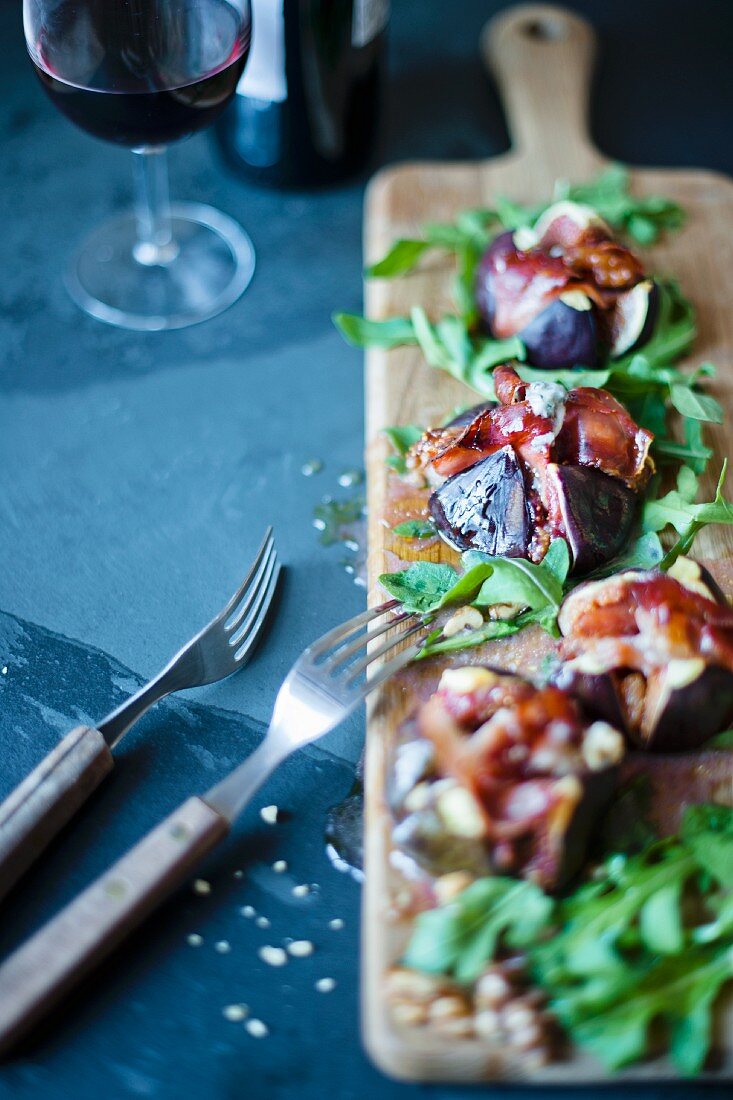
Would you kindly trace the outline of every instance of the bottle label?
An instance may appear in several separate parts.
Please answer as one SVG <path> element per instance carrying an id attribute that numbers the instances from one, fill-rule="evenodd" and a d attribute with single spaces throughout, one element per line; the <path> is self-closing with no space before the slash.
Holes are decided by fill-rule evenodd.
<path id="1" fill-rule="evenodd" d="M 352 27 L 352 45 L 357 48 L 364 47 L 383 30 L 389 20 L 390 0 L 354 0 Z"/>
<path id="2" fill-rule="evenodd" d="M 237 88 L 237 94 L 265 102 L 283 102 L 287 96 L 287 87 L 285 65 L 284 19 L 283 0 L 252 0 L 253 14 L 253 30 L 251 51 L 242 77 Z"/>

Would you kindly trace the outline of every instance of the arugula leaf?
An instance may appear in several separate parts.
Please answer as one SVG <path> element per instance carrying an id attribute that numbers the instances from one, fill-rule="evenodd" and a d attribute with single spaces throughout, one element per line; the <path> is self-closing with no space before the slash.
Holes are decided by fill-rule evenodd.
<path id="1" fill-rule="evenodd" d="M 365 269 L 365 276 L 370 277 L 378 277 L 389 278 L 405 274 L 413 269 L 426 250 L 431 247 L 431 241 L 423 239 L 411 239 L 401 238 L 394 243 L 387 254 L 379 261 Z"/>
<path id="2" fill-rule="evenodd" d="M 593 1052 L 611 1069 L 617 1069 L 644 1056 L 648 1031 L 652 1021 L 658 1018 L 667 1019 L 673 1025 L 671 1052 L 678 1069 L 685 1075 L 694 1075 L 702 1066 L 710 1044 L 709 1023 L 711 1006 L 721 987 L 733 974 L 733 947 L 689 950 L 686 957 L 669 957 L 649 969 L 634 990 L 633 996 L 625 999 L 574 1024 L 571 1029 L 574 1040 Z"/>
<path id="3" fill-rule="evenodd" d="M 461 633 L 445 639 L 440 628 L 427 637 L 416 659 L 420 660 L 440 654 L 452 653 L 470 648 L 474 648 L 487 642 L 514 635 L 530 624 L 537 621 L 536 613 L 529 612 L 508 620 L 487 620 L 482 627 Z"/>
<path id="4" fill-rule="evenodd" d="M 413 539 L 425 539 L 434 537 L 437 533 L 434 523 L 429 520 L 408 520 L 396 525 L 392 530 L 392 532 L 402 538 Z"/>
<path id="5" fill-rule="evenodd" d="M 452 566 L 425 561 L 418 561 L 411 564 L 407 570 L 380 575 L 379 581 L 389 594 L 400 601 L 405 611 L 427 614 L 439 607 L 444 594 L 455 584 L 457 576 L 456 570 Z"/>
<path id="6" fill-rule="evenodd" d="M 694 498 L 685 486 L 694 486 L 696 492 L 697 480 L 693 471 L 687 467 L 682 467 L 678 479 L 678 487 L 660 498 L 647 502 L 643 509 L 642 523 L 645 530 L 659 531 L 668 526 L 674 527 L 680 537 L 673 547 L 669 550 L 660 564 L 660 568 L 668 569 L 680 555 L 688 553 L 697 534 L 706 526 L 713 524 L 733 525 L 733 504 L 721 495 L 727 469 L 727 458 L 723 464 L 713 501 L 693 503 Z"/>
<path id="7" fill-rule="evenodd" d="M 465 322 L 462 318 L 448 315 L 434 325 L 430 322 L 424 309 L 415 306 L 410 314 L 415 337 L 428 364 L 445 371 L 483 396 L 493 399 L 495 395 L 491 373 L 495 366 L 513 359 L 523 359 L 526 353 L 523 343 L 516 336 L 502 341 L 488 338 L 472 341 Z"/>
<path id="8" fill-rule="evenodd" d="M 699 925 L 691 931 L 691 940 L 698 944 L 711 943 L 723 939 L 733 939 L 733 892 L 728 892 L 717 898 L 708 899 L 708 905 L 716 914 L 715 919 L 709 924 Z"/>
<path id="9" fill-rule="evenodd" d="M 569 390 L 575 387 L 586 386 L 597 388 L 606 388 L 612 373 L 610 368 L 594 370 L 582 368 L 576 368 L 552 370 L 534 368 L 524 365 L 516 367 L 517 372 L 525 382 L 552 382 L 562 385 L 565 389 Z"/>
<path id="10" fill-rule="evenodd" d="M 405 474 L 407 470 L 405 456 L 412 446 L 422 437 L 423 432 L 419 425 L 408 424 L 388 427 L 382 430 L 397 453 L 387 457 L 386 463 L 399 474 Z"/>
<path id="11" fill-rule="evenodd" d="M 655 892 L 646 900 L 639 913 L 639 929 L 641 940 L 649 951 L 659 954 L 678 954 L 684 948 L 684 936 L 681 911 L 681 895 L 683 883 L 679 878 Z"/>
<path id="12" fill-rule="evenodd" d="M 582 581 L 601 579 L 626 570 L 647 570 L 655 568 L 662 560 L 664 556 L 664 551 L 658 535 L 654 532 L 650 531 L 642 534 L 629 544 L 623 552 L 616 558 L 583 577 Z"/>
<path id="13" fill-rule="evenodd" d="M 670 391 L 672 404 L 681 414 L 694 420 L 710 422 L 720 424 L 723 420 L 723 411 L 719 402 L 710 395 L 698 392 L 689 387 L 678 384 L 672 384 Z"/>
<path id="14" fill-rule="evenodd" d="M 718 734 L 706 743 L 706 749 L 733 749 L 733 729 L 729 729 Z"/>
<path id="15" fill-rule="evenodd" d="M 703 442 L 702 433 L 702 423 L 695 419 L 685 417 L 684 426 L 685 442 L 681 443 L 665 437 L 662 433 L 657 433 L 654 441 L 653 448 L 655 455 L 663 461 L 669 459 L 685 463 L 698 475 L 704 473 L 710 459 L 713 455 L 713 450 Z M 648 423 L 643 425 L 649 427 Z"/>
<path id="16" fill-rule="evenodd" d="M 524 609 L 511 620 L 486 621 L 482 627 L 446 639 L 437 631 L 426 639 L 418 658 L 475 647 L 485 642 L 516 633 L 531 623 L 537 623 L 547 632 L 557 635 L 557 617 L 570 564 L 569 550 L 564 539 L 555 539 L 551 544 L 543 561 L 537 565 L 520 558 L 492 557 L 472 550 L 463 555 L 464 572 L 459 576 L 453 568 L 429 562 L 415 562 L 406 570 L 380 576 L 380 581 L 388 592 L 401 601 L 405 610 L 429 614 L 450 606 L 472 604 L 480 608 L 501 604 L 515 604 Z"/>
<path id="17" fill-rule="evenodd" d="M 445 973 L 466 984 L 476 980 L 487 963 L 507 950 L 522 949 L 528 955 L 533 982 L 547 993 L 551 1010 L 575 1042 L 591 1051 L 611 1070 L 645 1056 L 650 1026 L 659 1021 L 666 1024 L 671 1055 L 681 1074 L 694 1074 L 703 1066 L 710 1044 L 710 1017 L 713 1004 L 723 984 L 733 977 L 733 809 L 709 804 L 686 810 L 681 837 L 653 843 L 637 856 L 614 855 L 586 882 L 558 903 L 530 883 L 499 877 L 478 879 L 450 903 L 419 915 L 403 964 L 432 973 Z M 718 883 L 728 886 L 728 893 L 718 893 Z M 716 917 L 706 923 L 706 910 Z"/>
<path id="18" fill-rule="evenodd" d="M 720 882 L 723 887 L 733 890 L 733 809 L 722 805 L 708 803 L 687 807 L 683 817 L 681 835 L 685 844 L 694 854 L 699 866 Z"/>
<path id="19" fill-rule="evenodd" d="M 490 558 L 486 555 L 485 562 L 492 565 L 492 573 L 483 584 L 474 602 L 478 607 L 502 603 L 526 605 L 533 610 L 550 610 L 556 615 L 563 597 L 563 586 L 570 567 L 569 551 L 565 539 L 556 539 L 551 544 L 542 562 L 538 564 L 519 558 L 498 557 Z"/>
<path id="20" fill-rule="evenodd" d="M 629 173 L 621 164 L 614 164 L 588 185 L 571 185 L 561 182 L 556 188 L 556 199 L 566 198 L 573 201 L 590 205 L 612 226 L 624 230 L 640 244 L 651 245 L 657 241 L 662 232 L 680 228 L 684 223 L 685 217 L 682 209 L 676 202 L 657 196 L 634 196 L 629 193 Z"/>
<path id="21" fill-rule="evenodd" d="M 440 249 L 450 252 L 455 252 L 460 261 L 462 253 L 471 250 L 479 255 L 488 245 L 498 220 L 496 213 L 489 210 L 464 211 L 459 215 L 455 224 L 429 223 L 423 227 L 423 238 L 402 238 L 397 240 L 382 259 L 365 269 L 365 277 L 391 278 L 407 274 L 413 270 L 427 250 Z"/>
<path id="22" fill-rule="evenodd" d="M 394 317 L 381 320 L 371 320 L 359 315 L 342 312 L 337 312 L 332 315 L 332 320 L 335 326 L 349 344 L 357 348 L 380 347 L 389 349 L 404 345 L 415 345 L 417 341 L 410 318 Z"/>
<path id="23" fill-rule="evenodd" d="M 390 426 L 383 429 L 384 433 L 387 437 L 392 445 L 399 454 L 404 456 L 410 449 L 423 436 L 423 430 L 419 425 L 411 424 Z"/>
<path id="24" fill-rule="evenodd" d="M 514 230 L 534 224 L 550 204 L 546 203 L 533 206 L 527 206 L 514 202 L 503 196 L 496 196 L 496 212 L 504 228 Z"/>
<path id="25" fill-rule="evenodd" d="M 486 962 L 494 957 L 499 941 L 515 948 L 529 945 L 546 925 L 553 910 L 553 902 L 535 884 L 497 876 L 478 880 L 463 891 L 451 904 L 421 913 L 417 919 L 413 935 L 403 960 L 406 966 L 432 973 L 453 973 L 459 982 L 472 982 L 479 976 Z"/>
<path id="26" fill-rule="evenodd" d="M 621 939 L 639 919 L 644 907 L 659 891 L 686 880 L 695 870 L 695 859 L 682 845 L 669 843 L 662 849 L 663 857 L 651 863 L 649 856 L 656 852 L 654 847 L 635 857 L 610 859 L 606 865 L 606 891 L 588 901 L 580 892 L 563 903 L 562 914 L 566 921 L 563 931 L 552 940 L 543 963 L 551 962 L 555 974 L 562 973 L 566 979 L 581 976 L 589 967 L 588 959 L 593 958 L 592 970 L 614 969 L 619 963 L 618 947 Z M 658 946 L 645 945 L 655 952 Z M 667 905 L 674 901 L 668 893 Z M 646 929 L 641 929 L 642 943 Z"/>

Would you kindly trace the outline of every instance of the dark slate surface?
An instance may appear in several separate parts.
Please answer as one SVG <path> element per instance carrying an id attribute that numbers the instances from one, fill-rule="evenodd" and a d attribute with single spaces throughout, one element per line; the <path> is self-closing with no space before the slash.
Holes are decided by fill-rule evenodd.
<path id="1" fill-rule="evenodd" d="M 320 549 L 311 525 L 312 508 L 324 493 L 340 494 L 338 473 L 360 462 L 362 443 L 360 356 L 344 347 L 328 325 L 332 308 L 358 309 L 362 182 L 321 194 L 277 194 L 248 187 L 224 172 L 205 135 L 172 151 L 174 195 L 206 199 L 240 219 L 253 235 L 260 265 L 248 295 L 221 318 L 179 334 L 137 336 L 104 327 L 81 316 L 65 297 L 58 271 L 84 230 L 128 201 L 129 158 L 74 131 L 43 99 L 24 56 L 18 3 L 1 0 L 0 39 L 3 43 L 0 193 L 3 213 L 4 273 L 0 288 L 0 668 L 0 744 L 3 749 L 0 794 L 9 789 L 72 722 L 101 716 L 215 610 L 242 573 L 266 523 L 274 522 L 289 569 L 279 616 L 269 641 L 246 673 L 225 684 L 161 706 L 121 746 L 116 774 L 6 905 L 0 936 L 6 952 L 186 795 L 211 784 L 260 737 L 277 682 L 299 650 L 323 628 L 361 608 L 364 595 L 338 567 L 339 553 Z M 204 871 L 214 887 L 207 899 L 183 891 L 99 973 L 17 1060 L 0 1070 L 0 1097 L 86 1097 L 346 1098 L 429 1096 L 449 1100 L 468 1091 L 393 1085 L 368 1065 L 359 1046 L 357 1017 L 358 885 L 330 868 L 321 845 L 325 810 L 347 790 L 363 732 L 356 718 L 322 747 L 288 763 L 261 794 L 289 812 L 283 823 L 267 828 L 253 808 Z M 630 162 L 701 165 L 731 171 L 730 6 L 725 2 L 596 1 L 572 5 L 590 14 L 604 37 L 593 120 L 601 147 Z M 481 0 L 394 0 L 390 101 L 382 159 L 483 156 L 501 152 L 507 141 L 498 106 L 477 59 L 475 43 L 483 19 L 502 5 Z M 258 961 L 256 947 L 289 936 L 313 939 L 317 954 L 275 972 Z M 241 1000 L 270 1025 L 270 1038 L 256 1041 L 220 1015 L 223 1005 Z M 639 1089 L 645 1099 L 670 1093 L 723 1098 L 725 1089 Z M 288 890 L 297 880 L 320 884 L 312 901 L 296 903 Z M 273 922 L 265 931 L 237 912 L 249 903 Z M 299 469 L 311 457 L 325 458 L 324 472 L 306 481 Z M 313 991 L 319 976 L 333 976 L 339 984 L 331 995 Z M 291 865 L 285 880 L 266 870 L 276 857 Z M 205 937 L 201 948 L 185 943 L 191 931 Z M 340 933 L 326 927 L 336 915 L 346 922 Z M 222 938 L 231 942 L 229 955 L 213 949 Z"/>

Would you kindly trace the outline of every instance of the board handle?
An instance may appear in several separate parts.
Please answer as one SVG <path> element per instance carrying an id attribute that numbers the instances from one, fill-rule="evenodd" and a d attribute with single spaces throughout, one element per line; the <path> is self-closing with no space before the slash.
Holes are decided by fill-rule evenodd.
<path id="1" fill-rule="evenodd" d="M 498 84 L 514 149 L 520 158 L 541 164 L 555 177 L 571 178 L 598 158 L 590 140 L 588 126 L 589 91 L 596 45 L 596 35 L 587 20 L 560 6 L 528 3 L 513 7 L 490 20 L 481 33 L 481 51 L 485 62 Z"/>

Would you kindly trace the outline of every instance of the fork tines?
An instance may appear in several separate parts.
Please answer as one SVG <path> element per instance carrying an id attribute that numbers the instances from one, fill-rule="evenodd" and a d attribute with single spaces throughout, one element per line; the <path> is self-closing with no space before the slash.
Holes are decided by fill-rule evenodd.
<path id="1" fill-rule="evenodd" d="M 389 615 L 400 606 L 398 600 L 391 600 L 361 613 L 326 634 L 305 651 L 303 656 L 312 664 L 320 677 L 332 677 L 350 688 L 357 686 L 356 681 L 375 662 L 401 647 L 411 636 L 424 628 L 424 621 L 414 613 L 402 611 Z M 364 694 L 391 676 L 419 652 L 422 641 L 398 652 L 393 659 L 382 666 L 377 673 L 363 684 Z M 369 626 L 384 616 L 390 616 L 370 630 Z M 390 635 L 376 647 L 371 644 L 385 635 Z M 396 633 L 389 633 L 402 624 L 408 624 Z"/>
<path id="2" fill-rule="evenodd" d="M 236 649 L 235 660 L 241 661 L 255 642 L 261 625 L 268 611 L 278 580 L 280 567 L 274 542 L 273 530 L 269 526 L 259 550 L 245 579 L 218 617 L 219 622 L 224 624 L 224 629 L 229 635 L 229 645 Z"/>

